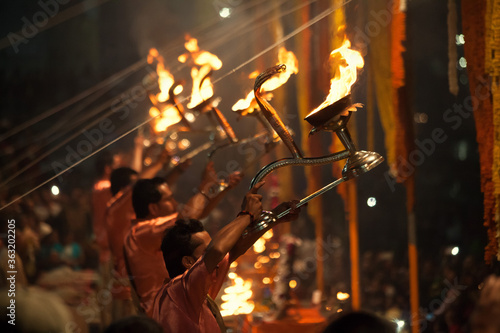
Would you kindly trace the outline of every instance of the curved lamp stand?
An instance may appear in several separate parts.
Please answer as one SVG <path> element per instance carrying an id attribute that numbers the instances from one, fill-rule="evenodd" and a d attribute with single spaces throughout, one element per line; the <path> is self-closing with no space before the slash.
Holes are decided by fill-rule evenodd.
<path id="1" fill-rule="evenodd" d="M 320 131 L 326 131 L 335 132 L 346 150 L 322 157 L 314 158 L 304 157 L 276 111 L 262 96 L 261 85 L 274 75 L 286 70 L 286 66 L 282 64 L 268 69 L 259 75 L 256 79 L 254 87 L 255 98 L 268 122 L 276 132 L 290 151 L 292 157 L 275 161 L 262 168 L 253 179 L 251 183 L 252 187 L 273 171 L 281 167 L 297 165 L 320 165 L 329 164 L 346 159 L 345 165 L 342 171 L 342 177 L 334 181 L 315 192 L 301 199 L 296 206 L 300 207 L 312 199 L 334 188 L 341 183 L 356 177 L 369 171 L 381 163 L 385 159 L 376 152 L 357 150 L 347 128 L 347 123 L 351 116 L 353 108 L 359 105 L 352 105 L 350 94 L 336 102 L 306 116 L 305 120 L 314 126 L 310 134 Z M 274 219 L 264 216 L 255 223 L 248 227 L 244 234 L 245 235 L 260 231 L 274 224 L 281 218 L 290 213 L 289 209 L 277 215 Z"/>

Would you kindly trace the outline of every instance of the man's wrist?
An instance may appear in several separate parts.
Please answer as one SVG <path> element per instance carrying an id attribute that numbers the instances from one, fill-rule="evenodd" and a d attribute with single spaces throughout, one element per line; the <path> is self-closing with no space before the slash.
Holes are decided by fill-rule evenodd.
<path id="1" fill-rule="evenodd" d="M 242 210 L 244 211 L 240 211 L 237 215 L 237 217 L 244 215 L 248 215 L 250 218 L 250 222 L 253 223 L 255 219 L 254 218 L 253 214 L 248 211 Z"/>
<path id="2" fill-rule="evenodd" d="M 202 193 L 203 198 L 204 196 L 209 202 L 211 199 L 211 198 L 209 194 L 206 191 L 205 192 L 203 188 L 199 188 L 198 190 L 201 195 Z"/>

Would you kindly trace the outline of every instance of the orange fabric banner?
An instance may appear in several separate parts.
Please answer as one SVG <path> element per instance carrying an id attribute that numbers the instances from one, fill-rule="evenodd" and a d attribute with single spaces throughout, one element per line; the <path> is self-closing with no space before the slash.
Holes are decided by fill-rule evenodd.
<path id="1" fill-rule="evenodd" d="M 492 177 L 493 171 L 494 133 L 493 110 L 489 77 L 486 73 L 485 61 L 486 57 L 485 51 L 486 39 L 485 23 L 487 12 L 487 0 L 462 0 L 462 20 L 463 32 L 467 41 L 464 45 L 469 81 L 470 95 L 473 106 L 476 129 L 476 136 L 479 151 L 481 179 L 481 187 L 484 197 L 484 224 L 488 231 L 489 242 L 485 249 L 485 261 L 490 264 L 498 253 L 497 229 L 495 221 L 495 189 Z"/>

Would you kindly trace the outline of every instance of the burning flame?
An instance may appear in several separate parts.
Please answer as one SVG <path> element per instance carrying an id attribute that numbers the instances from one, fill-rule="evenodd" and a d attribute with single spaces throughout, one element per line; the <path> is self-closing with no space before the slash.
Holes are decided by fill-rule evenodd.
<path id="1" fill-rule="evenodd" d="M 100 180 L 99 182 L 94 185 L 94 190 L 99 191 L 109 188 L 110 188 L 111 185 L 109 180 Z"/>
<path id="2" fill-rule="evenodd" d="M 158 81 L 160 92 L 155 97 L 158 102 L 164 102 L 168 100 L 169 96 L 169 90 L 175 82 L 172 74 L 165 68 L 164 59 L 155 48 L 151 48 L 149 52 L 147 59 L 148 63 L 152 64 L 155 59 L 157 62 L 157 66 L 156 70 L 158 77 Z M 182 86 L 180 85 L 175 88 L 175 93 L 178 94 L 182 91 Z"/>
<path id="3" fill-rule="evenodd" d="M 249 92 L 247 96 L 243 99 L 238 100 L 232 107 L 232 111 L 246 110 L 257 106 L 257 102 L 256 104 L 255 99 L 254 91 L 253 90 Z"/>
<path id="4" fill-rule="evenodd" d="M 349 40 L 346 39 L 341 47 L 332 51 L 329 57 L 339 64 L 338 70 L 335 75 L 331 80 L 330 92 L 325 101 L 313 111 L 311 113 L 316 112 L 330 105 L 344 97 L 350 93 L 352 85 L 354 84 L 357 78 L 357 70 L 363 68 L 364 62 L 362 55 L 357 51 L 350 49 L 351 44 Z"/>
<path id="5" fill-rule="evenodd" d="M 171 105 L 166 105 L 168 106 L 163 107 L 161 112 L 157 107 L 151 107 L 149 113 L 151 117 L 155 117 L 154 129 L 156 133 L 166 131 L 168 127 L 177 123 L 182 119 L 178 111 L 175 107 Z"/>
<path id="6" fill-rule="evenodd" d="M 217 56 L 206 51 L 200 51 L 197 40 L 194 38 L 190 38 L 185 42 L 185 47 L 189 52 L 178 57 L 179 62 L 184 63 L 188 60 L 189 56 L 191 56 L 195 65 L 200 66 L 200 68 L 192 67 L 191 74 L 193 84 L 190 102 L 187 105 L 188 108 L 194 108 L 209 98 L 213 96 L 213 87 L 210 79 L 207 75 L 213 70 L 219 70 L 222 66 L 222 62 Z"/>
<path id="7" fill-rule="evenodd" d="M 266 248 L 265 245 L 266 241 L 265 239 L 261 237 L 253 244 L 253 248 L 254 252 L 259 253 L 260 253 L 264 252 Z"/>
<path id="8" fill-rule="evenodd" d="M 343 301 L 347 300 L 350 296 L 348 293 L 338 292 L 337 294 L 337 298 L 339 301 Z"/>
<path id="9" fill-rule="evenodd" d="M 232 315 L 247 314 L 251 313 L 255 306 L 253 301 L 249 301 L 253 294 L 251 289 L 252 285 L 252 280 L 244 280 L 235 273 L 230 273 L 231 284 L 232 285 L 224 289 L 225 294 L 221 297 L 224 303 L 221 306 L 221 315 L 224 317 Z"/>
<path id="10" fill-rule="evenodd" d="M 160 90 L 159 94 L 149 96 L 154 106 L 150 108 L 149 113 L 151 117 L 155 117 L 154 124 L 154 128 L 155 132 L 163 132 L 170 126 L 178 122 L 182 119 L 178 111 L 172 105 L 168 105 L 160 107 L 158 103 L 163 103 L 169 100 L 169 91 L 175 81 L 173 75 L 165 68 L 164 59 L 155 48 L 151 48 L 147 58 L 148 63 L 152 64 L 156 59 L 157 63 L 156 71 L 158 76 L 158 83 Z M 179 94 L 182 90 L 182 86 L 179 85 L 175 88 L 174 93 Z M 157 108 L 161 107 L 161 111 Z"/>
<path id="11" fill-rule="evenodd" d="M 266 233 L 265 232 L 263 236 L 262 234 L 262 238 L 265 238 L 263 239 L 268 240 L 272 238 L 274 234 L 272 229 L 269 229 Z"/>
<path id="12" fill-rule="evenodd" d="M 272 91 L 276 89 L 286 83 L 289 78 L 292 74 L 298 74 L 298 61 L 296 57 L 293 52 L 287 50 L 283 47 L 281 47 L 278 54 L 278 64 L 286 64 L 286 71 L 284 71 L 279 74 L 274 76 L 265 82 L 260 88 L 264 91 Z"/>
<path id="13" fill-rule="evenodd" d="M 286 64 L 286 71 L 279 73 L 281 74 L 276 75 L 264 83 L 261 88 L 263 92 L 269 92 L 274 90 L 285 84 L 292 74 L 298 74 L 298 61 L 296 57 L 293 52 L 287 51 L 285 47 L 280 47 L 278 54 L 278 60 L 277 64 Z M 252 109 L 257 107 L 257 103 L 255 101 L 254 91 L 253 90 L 248 93 L 245 99 L 241 99 L 235 103 L 232 107 L 232 111 L 237 111 L 246 110 L 247 113 L 251 113 Z M 249 75 L 249 78 L 256 78 L 255 72 L 254 72 Z M 269 93 L 266 97 L 266 99 L 272 98 L 272 94 Z"/>

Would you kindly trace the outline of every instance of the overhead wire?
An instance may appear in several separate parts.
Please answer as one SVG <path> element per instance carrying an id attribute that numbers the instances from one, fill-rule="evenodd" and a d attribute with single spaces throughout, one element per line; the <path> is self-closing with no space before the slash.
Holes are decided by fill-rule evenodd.
<path id="1" fill-rule="evenodd" d="M 249 59 L 245 61 L 217 79 L 213 83 L 214 85 L 242 68 L 258 58 L 294 36 L 328 16 L 338 9 L 344 7 L 353 0 L 345 0 L 339 5 L 325 10 L 304 24 L 287 34 L 271 45 Z M 127 136 L 139 128 L 147 124 L 161 115 L 161 113 L 159 115 L 150 118 L 137 125 L 93 152 L 82 158 L 76 162 L 62 170 L 52 177 L 12 200 L 0 208 L 0 211 L 23 198 L 57 178 L 76 166 L 118 141 Z M 183 103 L 189 98 L 187 97 L 178 102 Z"/>
<path id="2" fill-rule="evenodd" d="M 2 172 L 4 173 L 10 168 L 18 163 L 28 156 L 38 152 L 45 146 L 49 145 L 60 137 L 67 133 L 72 131 L 76 126 L 64 126 L 64 129 L 49 141 L 43 142 L 43 146 L 38 146 L 35 151 L 31 150 L 27 150 L 22 155 L 11 161 L 7 165 L 2 168 Z M 310 3 L 317 1 L 318 0 L 310 0 L 309 2 L 303 3 L 284 12 L 280 15 L 276 15 L 261 23 L 262 24 L 252 25 L 251 29 L 247 29 L 243 31 L 233 30 L 232 38 L 236 38 L 238 35 L 254 31 L 262 26 L 291 13 Z M 59 124 L 55 124 L 52 128 L 47 130 L 36 139 L 41 142 L 46 136 L 50 136 L 54 130 L 54 128 L 61 127 L 65 120 L 61 120 Z M 107 91 L 112 88 L 112 84 L 102 87 L 101 91 L 91 91 L 89 96 L 98 96 L 102 95 Z M 265 17 L 267 13 L 260 14 L 252 21 L 255 21 Z M 126 77 L 121 76 L 111 82 L 116 84 Z M 274 4 L 278 6 L 286 2 L 286 0 L 282 0 L 281 2 Z M 169 53 L 173 53 L 172 47 L 169 48 Z M 130 75 L 132 72 L 125 72 L 124 75 Z M 215 38 L 215 41 L 221 43 L 220 39 Z M 78 120 L 73 119 L 72 123 L 78 122 Z M 218 47 L 217 42 L 216 45 L 210 45 L 213 47 Z M 87 130 L 90 126 L 88 126 L 82 130 Z M 88 116 L 84 116 L 84 119 L 88 119 Z M 76 109 L 81 109 L 80 105 Z M 27 170 L 26 165 L 23 170 Z M 18 171 L 15 176 L 20 174 Z M 42 156 L 46 157 L 47 153 Z M 5 182 L 0 185 L 5 185 Z M 204 44 L 211 44 L 209 42 Z M 240 26 L 237 27 L 241 30 Z M 177 70 L 181 70 L 178 67 Z M 51 150 L 52 153 L 55 150 Z"/>
<path id="3" fill-rule="evenodd" d="M 36 150 L 28 149 L 28 145 L 32 145 L 32 143 L 26 143 L 26 145 L 15 150 L 19 151 L 23 150 L 24 152 L 13 158 L 1 168 L 0 173 L 7 173 L 9 169 L 14 167 L 29 156 L 38 152 L 45 146 L 50 145 L 62 136 L 75 129 L 75 125 L 81 123 L 80 119 L 75 119 L 76 114 L 82 111 L 91 104 L 104 95 L 108 91 L 105 89 L 94 93 L 91 98 L 85 99 L 67 113 L 63 115 L 59 121 L 53 124 L 46 131 L 36 135 L 37 143 Z M 87 119 L 89 112 L 87 112 L 83 118 Z M 67 121 L 71 118 L 71 122 Z"/>
<path id="4" fill-rule="evenodd" d="M 146 59 L 141 59 L 135 63 L 93 86 L 87 89 L 75 96 L 61 103 L 17 126 L 0 135 L 0 142 L 26 129 L 42 120 L 47 118 L 63 110 L 87 97 L 106 86 L 120 81 L 127 76 L 138 70 L 142 67 L 147 65 Z M 196 31 L 201 31 L 206 29 L 212 25 L 220 23 L 220 19 L 218 20 L 214 20 L 207 24 L 194 29 Z M 265 0 L 261 0 L 254 3 L 247 4 L 241 11 L 251 8 L 265 2 Z M 180 37 L 176 44 L 184 45 L 184 37 Z M 110 0 L 101 0 L 101 4 Z M 167 48 L 173 48 L 170 43 Z M 240 10 L 236 10 L 238 13 Z M 45 27 L 46 30 L 49 27 Z M 60 15 L 64 13 L 63 11 Z"/>

